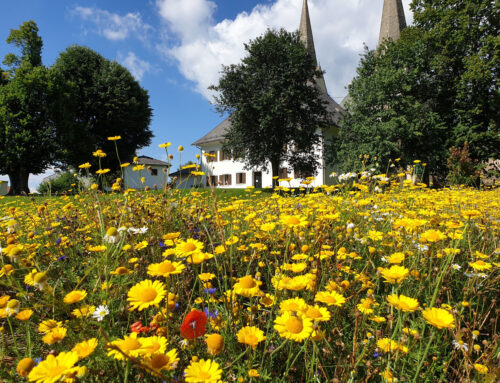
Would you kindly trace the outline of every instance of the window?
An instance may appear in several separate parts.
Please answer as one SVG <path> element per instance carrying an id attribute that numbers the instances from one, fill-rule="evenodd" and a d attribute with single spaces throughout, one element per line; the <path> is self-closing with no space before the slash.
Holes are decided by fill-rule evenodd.
<path id="1" fill-rule="evenodd" d="M 236 184 L 246 184 L 246 173 L 236 173 Z"/>
<path id="2" fill-rule="evenodd" d="M 217 176 L 212 176 L 208 177 L 207 175 L 206 180 L 206 185 L 209 186 L 217 186 Z"/>
<path id="3" fill-rule="evenodd" d="M 284 179 L 288 178 L 288 169 L 286 168 L 280 168 L 279 173 L 279 175 L 278 173 L 280 179 Z"/>
<path id="4" fill-rule="evenodd" d="M 232 159 L 231 152 L 223 151 L 221 151 L 220 154 L 220 160 L 222 161 L 226 160 L 230 160 Z"/>
<path id="5" fill-rule="evenodd" d="M 232 177 L 230 174 L 227 174 L 219 176 L 219 181 L 222 186 L 230 186 L 232 183 Z"/>
<path id="6" fill-rule="evenodd" d="M 151 169 L 150 172 L 151 172 L 151 176 L 157 176 L 158 174 L 158 169 Z"/>
<path id="7" fill-rule="evenodd" d="M 294 173 L 294 178 L 299 179 L 307 179 L 305 178 L 310 177 L 313 175 L 311 171 L 303 170 L 295 170 Z"/>

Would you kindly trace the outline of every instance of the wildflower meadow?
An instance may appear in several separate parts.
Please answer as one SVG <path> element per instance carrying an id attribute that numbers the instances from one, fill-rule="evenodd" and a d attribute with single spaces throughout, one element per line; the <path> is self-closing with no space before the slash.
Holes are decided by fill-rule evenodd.
<path id="1" fill-rule="evenodd" d="M 363 174 L 339 180 L 337 185 L 289 190 L 285 179 L 274 192 L 249 188 L 235 194 L 213 189 L 172 189 L 166 184 L 157 191 L 123 190 L 118 179 L 106 193 L 95 187 L 74 186 L 78 193 L 64 197 L 0 198 L 0 381 L 13 382 L 340 382 L 499 382 L 499 328 L 500 189 L 452 188 L 435 190 L 403 180 L 400 176 Z M 103 178 L 107 169 L 92 169 L 84 164 L 80 170 Z"/>

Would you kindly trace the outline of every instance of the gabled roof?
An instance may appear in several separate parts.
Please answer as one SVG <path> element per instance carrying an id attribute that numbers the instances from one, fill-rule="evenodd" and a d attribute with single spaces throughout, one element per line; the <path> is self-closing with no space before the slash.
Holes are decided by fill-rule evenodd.
<path id="1" fill-rule="evenodd" d="M 143 156 L 139 156 L 138 159 L 137 164 L 149 165 L 168 166 L 170 165 L 166 162 L 152 158 L 153 157 Z"/>
<path id="2" fill-rule="evenodd" d="M 228 117 L 224 120 L 207 134 L 191 145 L 198 146 L 212 142 L 222 141 L 225 135 L 231 126 L 230 121 L 230 117 Z"/>

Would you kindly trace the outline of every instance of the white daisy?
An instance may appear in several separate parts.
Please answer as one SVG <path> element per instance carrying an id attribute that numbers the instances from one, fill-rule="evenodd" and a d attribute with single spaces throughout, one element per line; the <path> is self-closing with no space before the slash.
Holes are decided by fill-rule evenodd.
<path id="1" fill-rule="evenodd" d="M 107 306 L 105 305 L 101 305 L 97 307 L 92 315 L 94 319 L 95 319 L 100 322 L 103 318 L 109 314 L 109 310 Z"/>

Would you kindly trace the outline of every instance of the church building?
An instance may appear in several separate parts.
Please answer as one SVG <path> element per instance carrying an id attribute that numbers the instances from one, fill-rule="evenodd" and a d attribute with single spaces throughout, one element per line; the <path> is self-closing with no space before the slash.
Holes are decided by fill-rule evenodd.
<path id="1" fill-rule="evenodd" d="M 231 154 L 222 151 L 223 138 L 230 127 L 230 116 L 193 144 L 201 149 L 202 155 L 202 170 L 206 173 L 201 183 L 205 186 L 211 185 L 222 188 L 271 187 L 273 182 L 270 166 L 266 170 L 257 168 L 247 170 L 243 162 L 233 158 Z M 345 111 L 328 93 L 323 75 L 322 76 L 316 79 L 316 85 L 320 92 L 320 97 L 323 101 L 328 112 L 331 125 L 328 129 L 318 130 L 321 140 L 320 145 L 315 149 L 320 160 L 314 180 L 310 181 L 312 186 L 330 185 L 332 181 L 329 176 L 332 171 L 326 163 L 324 152 L 324 144 L 335 135 L 336 127 Z M 406 23 L 402 4 L 402 0 L 384 0 L 383 12 L 379 39 L 379 43 L 388 38 L 397 40 L 402 29 L 406 28 Z M 299 31 L 301 40 L 315 61 L 317 66 L 321 70 L 317 62 L 313 36 L 307 0 L 303 0 L 303 5 Z M 307 178 L 308 174 L 297 174 L 284 163 L 280 167 L 279 179 L 292 179 L 283 186 L 300 187 Z"/>

